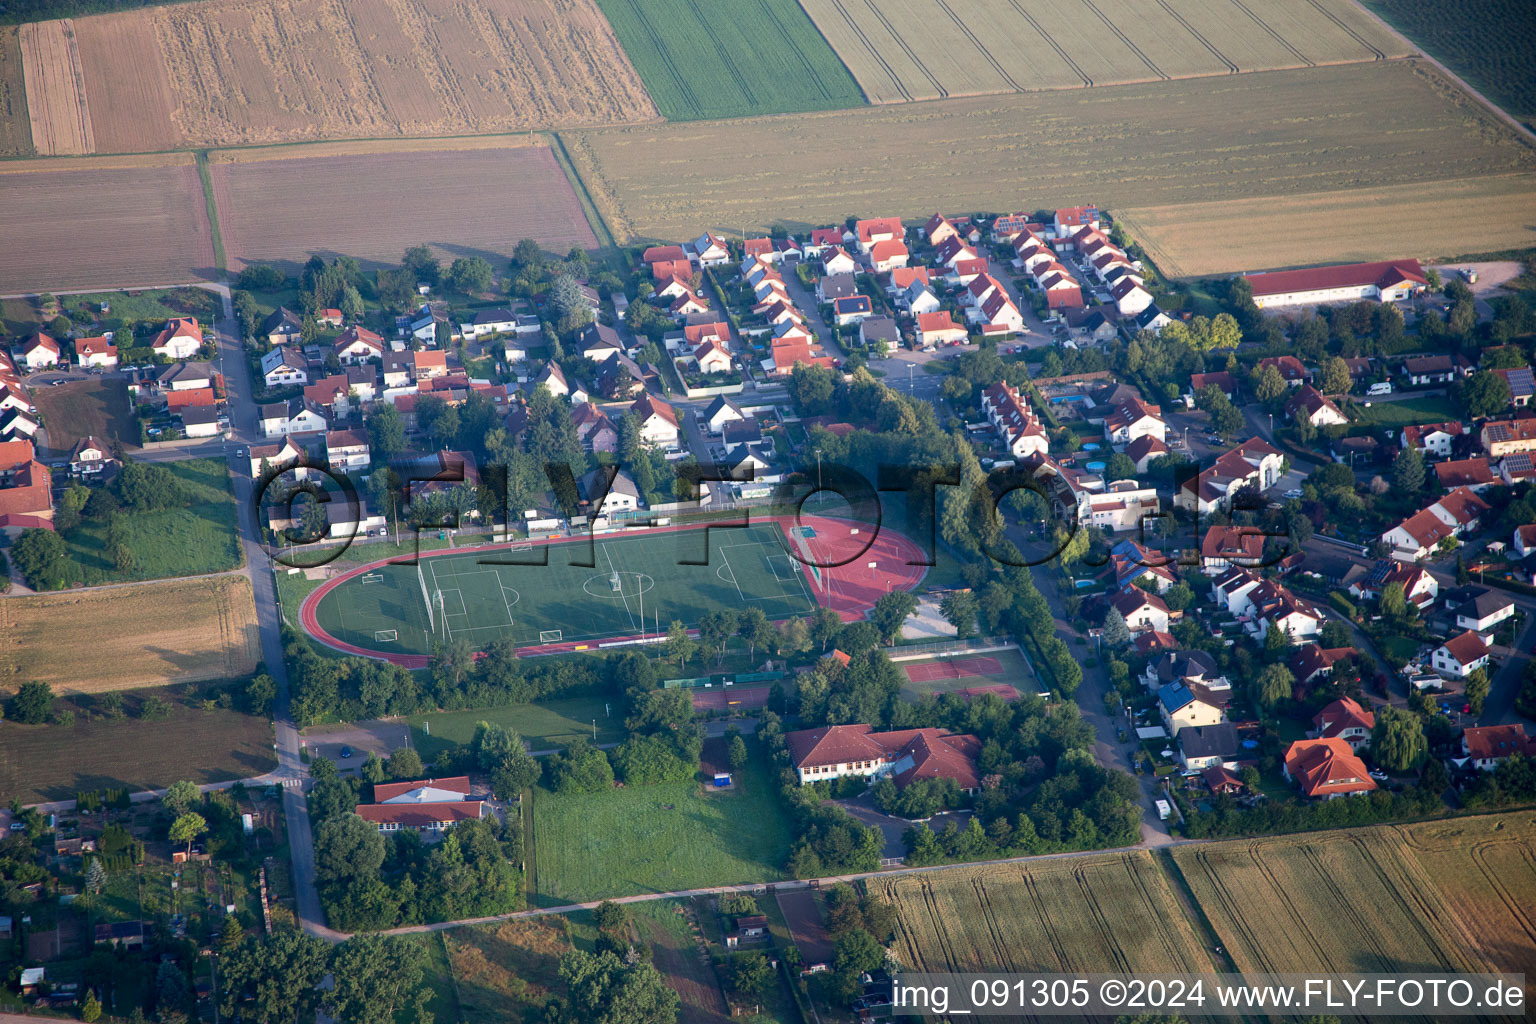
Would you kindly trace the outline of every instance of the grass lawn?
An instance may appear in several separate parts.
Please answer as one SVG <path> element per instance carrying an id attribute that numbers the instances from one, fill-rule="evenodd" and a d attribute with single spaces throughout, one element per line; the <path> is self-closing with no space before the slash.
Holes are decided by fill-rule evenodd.
<path id="1" fill-rule="evenodd" d="M 461 1021 L 458 990 L 452 970 L 443 931 L 421 935 L 405 936 L 406 941 L 420 944 L 427 955 L 422 982 L 432 991 L 427 1006 L 434 1021 Z M 414 1007 L 407 1005 L 399 1008 L 395 1015 L 396 1024 L 412 1024 L 416 1019 Z"/>
<path id="2" fill-rule="evenodd" d="M 537 871 L 534 905 L 717 885 L 781 880 L 790 842 L 790 828 L 764 762 L 757 758 L 735 776 L 736 788 L 729 792 L 707 792 L 696 782 L 610 789 L 596 794 L 555 794 L 540 787 L 536 792 L 533 813 Z"/>
<path id="3" fill-rule="evenodd" d="M 1397 428 L 1408 425 L 1460 419 L 1462 414 L 1457 406 L 1449 399 L 1439 395 L 1388 402 L 1374 401 L 1368 409 L 1361 403 L 1355 403 L 1353 425 L 1380 428 Z"/>
<path id="4" fill-rule="evenodd" d="M 727 5 L 686 0 L 598 0 L 598 4 L 664 117 L 674 121 L 857 107 L 865 104 L 864 96 L 850 73 L 795 0 L 743 0 Z"/>
<path id="5" fill-rule="evenodd" d="M 50 450 L 61 455 L 69 453 L 80 438 L 93 435 L 109 443 L 115 439 L 127 445 L 138 445 L 139 427 L 131 412 L 126 383 L 122 378 L 97 378 L 69 382 L 57 387 L 35 387 L 29 391 L 48 432 Z"/>
<path id="6" fill-rule="evenodd" d="M 213 293 L 202 288 L 183 287 L 170 289 L 150 289 L 134 291 L 105 292 L 62 296 L 66 309 L 73 311 L 84 309 L 92 315 L 135 321 L 154 321 L 193 315 L 204 321 L 212 320 L 221 314 L 220 299 Z M 103 303 L 110 305 L 110 312 L 103 314 L 98 310 Z"/>
<path id="7" fill-rule="evenodd" d="M 1399 658 L 1404 662 L 1410 660 L 1419 650 L 1423 646 L 1422 642 L 1411 637 L 1393 635 L 1382 638 L 1376 641 L 1383 655 L 1389 658 Z"/>
<path id="8" fill-rule="evenodd" d="M 446 942 L 452 982 L 458 994 L 459 1012 L 453 1019 L 465 1024 L 491 1024 L 519 1020 L 565 990 L 558 976 L 558 957 L 575 948 L 571 920 L 563 915 L 551 915 L 441 932 Z"/>
<path id="9" fill-rule="evenodd" d="M 432 761 L 441 749 L 471 742 L 477 722 L 486 721 L 519 731 L 533 751 L 566 746 L 576 738 L 593 739 L 592 722 L 597 721 L 597 743 L 617 742 L 623 739 L 622 712 L 617 700 L 594 697 L 586 698 L 577 697 L 552 700 L 536 704 L 520 704 L 415 716 L 410 719 L 413 745 L 427 762 Z"/>
<path id="10" fill-rule="evenodd" d="M 221 709 L 203 710 L 193 688 L 161 689 L 124 693 L 126 710 L 133 715 L 141 697 L 156 694 L 172 706 L 170 718 L 149 721 L 131 717 L 113 719 L 98 715 L 86 721 L 87 709 L 98 706 L 90 697 L 58 702 L 55 709 L 77 708 L 77 718 L 73 726 L 0 724 L 0 803 L 16 798 L 25 803 L 73 798 L 82 789 L 127 787 L 134 790 L 162 787 L 183 777 L 203 784 L 260 775 L 274 767 L 272 726 L 267 719 Z"/>
<path id="11" fill-rule="evenodd" d="M 123 513 L 123 523 L 136 564 L 126 570 L 118 570 L 106 555 L 107 522 L 89 518 L 67 535 L 71 555 L 80 566 L 85 584 L 90 585 L 205 574 L 235 569 L 244 560 L 237 533 L 237 514 L 227 463 L 214 459 L 195 459 L 165 464 L 189 490 L 192 502 L 184 507 L 140 513 Z"/>

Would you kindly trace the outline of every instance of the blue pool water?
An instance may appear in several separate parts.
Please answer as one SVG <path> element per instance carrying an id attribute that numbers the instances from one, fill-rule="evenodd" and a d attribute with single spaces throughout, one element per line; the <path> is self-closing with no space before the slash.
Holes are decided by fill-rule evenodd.
<path id="1" fill-rule="evenodd" d="M 1096 473 L 1101 472 L 1105 469 L 1105 462 L 1101 461 L 1094 461 L 1086 463 L 1086 468 L 1088 471 Z"/>
<path id="2" fill-rule="evenodd" d="M 1085 442 L 1082 446 L 1084 451 L 1096 451 L 1100 449 L 1101 445 L 1097 442 Z"/>

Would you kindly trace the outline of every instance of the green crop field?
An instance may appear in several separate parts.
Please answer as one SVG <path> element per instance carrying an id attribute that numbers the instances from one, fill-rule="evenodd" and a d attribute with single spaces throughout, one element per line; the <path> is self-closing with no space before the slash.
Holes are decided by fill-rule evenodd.
<path id="1" fill-rule="evenodd" d="M 762 760 L 753 760 L 735 776 L 736 788 L 726 792 L 711 791 L 694 782 L 608 789 L 594 794 L 556 794 L 540 787 L 535 793 L 533 811 L 537 894 L 533 901 L 547 904 L 707 886 L 780 880 L 790 841 L 789 825 Z"/>
<path id="2" fill-rule="evenodd" d="M 1364 0 L 1365 6 L 1444 63 L 1507 112 L 1529 124 L 1536 120 L 1536 23 L 1529 0 L 1464 0 L 1451 6 L 1428 0 Z"/>
<path id="3" fill-rule="evenodd" d="M 133 567 L 119 570 L 106 554 L 107 521 L 89 517 L 67 535 L 71 556 L 80 567 L 84 584 L 91 585 L 196 575 L 226 571 L 240 566 L 242 557 L 236 526 L 237 510 L 230 487 L 228 465 L 220 459 L 195 459 L 165 464 L 188 489 L 193 500 L 184 507 L 121 515 L 127 545 L 134 555 Z"/>
<path id="4" fill-rule="evenodd" d="M 559 642 L 594 647 L 602 640 L 657 629 L 677 619 L 691 626 L 712 607 L 758 605 L 773 619 L 809 613 L 815 603 L 799 563 L 783 550 L 775 523 L 758 523 L 745 530 L 709 531 L 709 565 L 678 564 L 684 559 L 703 560 L 706 531 L 634 536 L 611 535 L 592 542 L 576 541 L 522 551 L 464 551 L 424 558 L 417 566 L 394 564 L 352 577 L 320 597 L 314 609 L 314 622 L 337 641 L 384 654 L 426 654 L 435 636 L 465 637 L 478 649 L 504 636 L 524 645 Z M 429 626 L 427 603 L 429 596 L 437 610 Z M 618 574 L 620 590 L 612 589 L 613 574 Z"/>
<path id="5" fill-rule="evenodd" d="M 477 722 L 485 721 L 517 731 L 534 751 L 566 746 L 578 737 L 593 741 L 593 723 L 596 722 L 596 742 L 603 744 L 620 741 L 624 735 L 622 727 L 623 710 L 614 699 L 576 697 L 551 700 L 533 704 L 517 704 L 411 717 L 412 744 L 426 761 L 432 761 L 440 750 L 471 742 Z"/>
<path id="6" fill-rule="evenodd" d="M 600 7 L 661 113 L 672 121 L 845 108 L 863 105 L 864 99 L 855 80 L 795 0 L 735 0 L 728 4 L 703 0 L 597 0 Z"/>

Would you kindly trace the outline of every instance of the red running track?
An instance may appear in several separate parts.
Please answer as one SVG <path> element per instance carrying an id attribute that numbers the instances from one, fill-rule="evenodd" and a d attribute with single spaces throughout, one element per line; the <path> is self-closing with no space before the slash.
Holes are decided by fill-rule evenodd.
<path id="1" fill-rule="evenodd" d="M 920 583 L 928 568 L 921 564 L 923 552 L 911 539 L 885 528 L 874 534 L 872 526 L 838 518 L 812 515 L 752 517 L 751 523 L 776 522 L 787 537 L 794 526 L 810 526 L 817 536 L 802 540 L 815 562 L 848 562 L 820 570 L 821 583 L 813 567 L 802 562 L 801 569 L 817 603 L 833 610 L 846 622 L 863 619 L 881 595 L 897 590 L 912 590 Z M 306 633 L 325 646 L 347 654 L 388 661 L 412 670 L 426 667 L 431 659 L 424 655 L 391 654 L 364 648 L 335 638 L 320 626 L 315 613 L 319 603 L 330 591 L 354 578 L 387 565 L 411 561 L 399 557 L 383 559 L 356 567 L 328 580 L 304 599 L 300 609 L 300 621 Z M 523 657 L 606 649 L 661 637 L 654 632 L 580 642 L 566 641 L 518 648 L 517 655 Z M 467 553 L 510 549 L 510 543 L 472 548 L 451 548 L 418 555 L 421 560 Z M 623 533 L 614 536 L 650 535 L 708 528 L 708 523 L 651 528 Z M 580 537 L 548 537 L 526 542 L 536 546 L 579 542 Z M 797 541 L 786 539 L 786 549 L 799 553 Z"/>

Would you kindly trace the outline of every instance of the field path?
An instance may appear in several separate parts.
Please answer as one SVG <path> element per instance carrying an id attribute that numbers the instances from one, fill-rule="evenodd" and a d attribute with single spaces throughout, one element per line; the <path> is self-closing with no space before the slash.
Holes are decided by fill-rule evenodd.
<path id="1" fill-rule="evenodd" d="M 1465 92 L 1476 99 L 1530 144 L 1536 145 L 1536 133 L 1487 97 L 1442 62 L 1425 51 L 1410 39 L 1358 0 L 1348 0 L 1361 12 L 1393 37 L 1400 39 L 1422 59 L 1456 84 Z"/>

